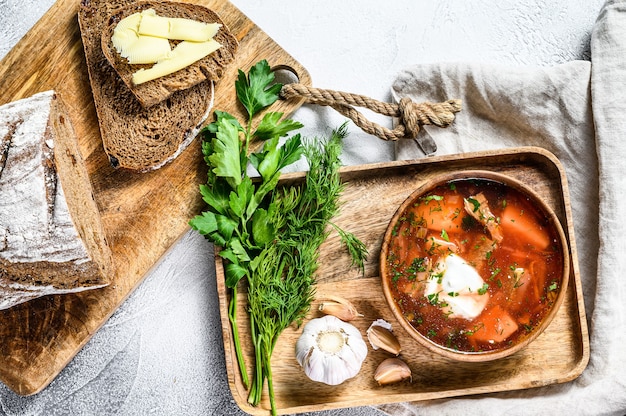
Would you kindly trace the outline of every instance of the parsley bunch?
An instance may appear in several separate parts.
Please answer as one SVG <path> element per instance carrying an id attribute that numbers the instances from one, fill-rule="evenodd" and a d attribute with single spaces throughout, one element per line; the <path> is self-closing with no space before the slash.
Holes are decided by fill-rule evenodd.
<path id="1" fill-rule="evenodd" d="M 221 247 L 220 256 L 228 260 L 225 269 L 227 287 L 234 288 L 242 277 L 249 274 L 250 261 L 275 235 L 267 223 L 268 211 L 263 205 L 265 197 L 277 186 L 281 169 L 299 160 L 303 151 L 300 134 L 292 136 L 284 145 L 279 147 L 279 138 L 294 130 L 301 128 L 303 124 L 290 120 L 280 120 L 284 114 L 277 112 L 267 112 L 256 129 L 252 129 L 253 116 L 276 101 L 282 84 L 272 84 L 275 76 L 264 59 L 250 69 L 248 78 L 240 69 L 235 85 L 238 99 L 245 107 L 249 115 L 246 127 L 242 126 L 235 117 L 225 112 L 215 111 L 217 120 L 203 129 L 204 140 L 202 148 L 204 159 L 209 168 L 207 184 L 199 186 L 204 201 L 208 204 L 208 209 L 190 221 L 192 227 Z M 249 147 L 252 140 L 265 140 L 263 151 L 248 156 Z M 262 177 L 260 181 L 253 181 L 246 170 L 249 161 Z"/>

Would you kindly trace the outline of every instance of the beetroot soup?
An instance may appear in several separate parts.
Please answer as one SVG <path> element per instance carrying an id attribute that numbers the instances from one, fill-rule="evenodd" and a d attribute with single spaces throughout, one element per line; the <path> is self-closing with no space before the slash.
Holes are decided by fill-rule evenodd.
<path id="1" fill-rule="evenodd" d="M 455 351 L 468 352 L 486 352 L 507 348 L 528 337 L 552 308 L 562 285 L 563 261 L 563 249 L 558 232 L 544 212 L 522 191 L 490 179 L 457 179 L 438 186 L 414 200 L 403 211 L 391 231 L 385 265 L 387 283 L 394 300 L 405 319 L 420 333 L 434 343 Z"/>

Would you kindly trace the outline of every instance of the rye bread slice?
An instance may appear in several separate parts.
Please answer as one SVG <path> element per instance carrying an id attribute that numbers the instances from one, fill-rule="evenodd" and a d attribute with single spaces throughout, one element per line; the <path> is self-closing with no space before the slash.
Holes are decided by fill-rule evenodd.
<path id="1" fill-rule="evenodd" d="M 60 98 L 54 91 L 46 91 L 21 100 L 0 106 L 0 131 L 3 159 L 0 169 L 0 310 L 44 295 L 70 293 L 102 287 L 110 283 L 113 271 L 112 258 L 85 164 L 79 150 L 72 123 Z"/>
<path id="2" fill-rule="evenodd" d="M 78 18 L 88 71 L 104 149 L 113 167 L 126 169 L 138 172 L 145 172 L 157 169 L 172 161 L 193 141 L 209 114 L 213 103 L 214 89 L 213 81 L 205 80 L 185 90 L 174 93 L 167 99 L 148 108 L 143 107 L 105 57 L 101 47 L 101 32 L 109 23 L 109 18 L 122 8 L 130 4 L 131 0 L 82 0 L 78 12 Z"/>
<path id="3" fill-rule="evenodd" d="M 211 10 L 201 5 L 168 1 L 140 1 L 129 5 L 120 9 L 110 16 L 108 23 L 101 33 L 101 45 L 104 55 L 143 107 L 149 107 L 159 103 L 171 96 L 175 92 L 187 89 L 205 80 L 211 80 L 217 82 L 221 77 L 226 66 L 234 60 L 234 55 L 238 45 L 237 41 L 217 14 Z M 113 45 L 112 40 L 113 32 L 119 21 L 130 15 L 148 9 L 154 9 L 158 16 L 185 18 L 206 23 L 219 23 L 221 27 L 214 39 L 222 45 L 218 50 L 189 66 L 174 73 L 136 86 L 132 81 L 132 74 L 141 68 L 148 68 L 153 65 L 130 65 L 126 58 L 122 58 Z M 170 41 L 173 47 L 177 42 Z"/>

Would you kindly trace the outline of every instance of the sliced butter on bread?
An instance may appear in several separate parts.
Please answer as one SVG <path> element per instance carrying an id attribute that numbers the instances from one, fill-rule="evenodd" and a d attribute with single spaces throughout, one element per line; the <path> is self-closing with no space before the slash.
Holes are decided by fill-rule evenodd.
<path id="1" fill-rule="evenodd" d="M 215 12 L 201 5 L 168 1 L 140 1 L 128 5 L 112 13 L 101 33 L 101 45 L 104 55 L 121 78 L 143 107 L 150 107 L 163 101 L 176 92 L 184 90 L 206 80 L 218 81 L 222 76 L 225 67 L 234 60 L 234 55 L 238 47 L 238 42 Z M 159 78 L 137 85 L 133 81 L 133 74 L 140 69 L 148 70 L 153 64 L 130 65 L 127 58 L 123 58 L 114 46 L 112 40 L 114 29 L 121 20 L 131 15 L 150 9 L 155 10 L 157 16 L 169 18 L 182 18 L 204 23 L 216 23 L 221 26 L 213 39 L 221 45 L 218 49 L 205 57 L 177 71 Z M 171 46 L 175 49 L 177 42 L 171 40 Z"/>
<path id="2" fill-rule="evenodd" d="M 155 170 L 174 160 L 194 139 L 208 116 L 212 107 L 214 94 L 214 82 L 206 79 L 192 87 L 174 93 L 167 99 L 147 108 L 143 107 L 106 58 L 101 47 L 101 33 L 109 24 L 110 17 L 123 8 L 132 3 L 127 0 L 82 0 L 79 9 L 78 18 L 94 102 L 104 149 L 112 166 L 138 172 L 146 172 Z"/>
<path id="3" fill-rule="evenodd" d="M 46 91 L 27 98 L 0 106 L 0 310 L 41 296 L 77 292 L 106 286 L 112 274 L 112 259 L 86 167 L 80 153 L 71 121 L 59 96 L 52 91 Z"/>

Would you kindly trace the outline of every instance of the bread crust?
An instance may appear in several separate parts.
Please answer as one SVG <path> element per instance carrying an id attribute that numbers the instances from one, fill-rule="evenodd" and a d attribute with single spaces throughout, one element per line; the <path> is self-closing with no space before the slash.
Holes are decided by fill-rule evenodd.
<path id="1" fill-rule="evenodd" d="M 101 47 L 101 35 L 111 16 L 130 4 L 130 0 L 82 0 L 79 9 L 78 18 L 88 71 L 104 149 L 112 166 L 138 172 L 146 172 L 155 170 L 174 160 L 194 139 L 208 116 L 213 105 L 214 89 L 213 81 L 206 79 L 185 90 L 175 92 L 166 99 L 147 108 L 143 107 L 106 58 Z"/>
<path id="2" fill-rule="evenodd" d="M 103 29 L 101 36 L 101 45 L 104 55 L 143 107 L 150 107 L 166 99 L 176 92 L 184 90 L 206 80 L 218 81 L 222 76 L 225 67 L 234 60 L 234 55 L 238 45 L 237 41 L 217 14 L 211 10 L 201 5 L 166 1 L 140 1 L 129 5 L 118 10 L 109 17 L 107 24 Z M 218 50 L 189 66 L 176 72 L 136 86 L 132 81 L 132 74 L 141 68 L 148 68 L 153 65 L 130 65 L 126 58 L 122 58 L 112 43 L 113 32 L 118 22 L 130 15 L 148 9 L 154 9 L 158 16 L 185 18 L 206 23 L 217 23 L 221 26 L 214 39 L 222 45 Z"/>

